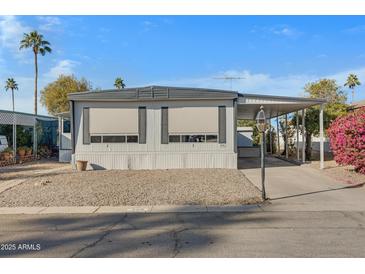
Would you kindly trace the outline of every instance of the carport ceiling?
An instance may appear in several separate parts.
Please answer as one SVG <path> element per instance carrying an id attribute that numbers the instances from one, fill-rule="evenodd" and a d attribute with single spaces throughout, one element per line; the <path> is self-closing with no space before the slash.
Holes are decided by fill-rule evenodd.
<path id="1" fill-rule="evenodd" d="M 249 119 L 251 120 L 256 118 L 256 115 L 260 109 L 260 106 L 263 106 L 267 119 L 272 118 L 294 112 L 313 106 L 322 104 L 327 101 L 324 99 L 318 99 L 306 98 L 294 97 L 274 96 L 264 95 L 244 94 L 240 94 L 237 103 L 237 119 Z"/>

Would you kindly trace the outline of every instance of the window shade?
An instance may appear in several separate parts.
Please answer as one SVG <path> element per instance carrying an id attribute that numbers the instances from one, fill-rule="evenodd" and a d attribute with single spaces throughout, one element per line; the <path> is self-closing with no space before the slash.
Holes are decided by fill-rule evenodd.
<path id="1" fill-rule="evenodd" d="M 168 120 L 169 130 L 170 134 L 181 133 L 218 133 L 218 107 L 179 107 L 177 108 L 169 108 L 169 122 Z"/>
<path id="2" fill-rule="evenodd" d="M 138 108 L 90 108 L 90 133 L 93 134 L 131 134 L 129 133 L 138 134 Z"/>

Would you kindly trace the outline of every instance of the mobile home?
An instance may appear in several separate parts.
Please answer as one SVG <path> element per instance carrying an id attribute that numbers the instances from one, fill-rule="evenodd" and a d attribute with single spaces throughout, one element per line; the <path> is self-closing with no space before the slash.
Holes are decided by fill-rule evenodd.
<path id="1" fill-rule="evenodd" d="M 307 98 L 273 97 L 254 95 L 244 95 L 231 91 L 209 89 L 151 86 L 149 87 L 76 93 L 69 94 L 70 105 L 71 147 L 72 161 L 85 160 L 89 162 L 89 168 L 96 169 L 162 169 L 185 168 L 237 168 L 237 118 L 246 119 L 254 119 L 260 105 L 264 105 L 269 118 L 323 102 Z"/>

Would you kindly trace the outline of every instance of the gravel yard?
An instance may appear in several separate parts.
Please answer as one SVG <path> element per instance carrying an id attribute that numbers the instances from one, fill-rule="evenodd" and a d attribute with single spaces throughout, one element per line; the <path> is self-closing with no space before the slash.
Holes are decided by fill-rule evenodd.
<path id="1" fill-rule="evenodd" d="M 0 167 L 0 184 L 2 180 L 6 180 L 26 178 L 34 177 L 38 176 L 37 172 L 42 171 L 64 167 L 70 166 L 70 164 L 66 163 L 59 163 L 58 161 L 52 160 L 54 161 L 46 160 L 41 160 L 37 161 L 21 164 L 14 165 L 12 166 Z"/>
<path id="2" fill-rule="evenodd" d="M 325 169 L 322 171 L 329 176 L 337 180 L 345 182 L 349 184 L 358 184 L 365 183 L 365 175 L 355 172 L 353 167 L 351 166 L 341 166 L 337 164 L 334 160 L 330 160 L 325 162 Z M 315 168 L 319 168 L 319 161 L 312 161 L 311 166 Z"/>
<path id="3" fill-rule="evenodd" d="M 129 205 L 166 205 L 170 204 L 181 205 L 235 205 L 261 202 L 261 193 L 239 170 L 223 169 L 182 169 L 180 170 L 146 170 L 134 171 L 112 170 L 77 172 L 70 171 L 54 175 L 46 175 L 36 178 L 32 178 L 17 186 L 0 194 L 0 207 L 31 206 L 106 206 Z"/>

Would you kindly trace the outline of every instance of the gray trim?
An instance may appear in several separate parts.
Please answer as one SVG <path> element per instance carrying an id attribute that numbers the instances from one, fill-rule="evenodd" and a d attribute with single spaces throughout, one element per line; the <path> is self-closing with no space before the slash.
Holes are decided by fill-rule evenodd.
<path id="1" fill-rule="evenodd" d="M 71 124 L 71 138 L 72 150 L 72 154 L 76 153 L 75 152 L 75 124 L 74 119 L 75 115 L 74 110 L 74 101 L 70 101 L 70 112 L 71 118 L 70 116 Z"/>
<path id="2" fill-rule="evenodd" d="M 90 108 L 86 107 L 84 108 L 83 109 L 83 144 L 90 144 L 90 116 L 89 109 Z"/>
<path id="3" fill-rule="evenodd" d="M 138 124 L 139 140 L 139 144 L 146 144 L 146 135 L 147 111 L 146 107 L 139 107 L 138 110 Z"/>
<path id="4" fill-rule="evenodd" d="M 59 149 L 62 149 L 62 143 L 63 127 L 63 118 L 61 117 L 59 117 L 59 122 L 58 124 L 59 128 L 58 133 L 59 131 Z"/>
<path id="5" fill-rule="evenodd" d="M 226 106 L 219 106 L 218 118 L 218 122 L 219 124 L 218 128 L 219 134 L 219 143 L 226 143 Z"/>
<path id="6" fill-rule="evenodd" d="M 234 119 L 234 128 L 233 132 L 234 136 L 234 152 L 237 153 L 237 145 L 238 147 L 237 142 L 237 100 L 236 98 L 233 102 Z"/>
<path id="7" fill-rule="evenodd" d="M 168 125 L 168 107 L 161 107 L 161 144 L 168 144 L 169 140 Z"/>
<path id="8" fill-rule="evenodd" d="M 121 90 L 107 90 L 86 92 L 72 93 L 68 95 L 69 100 L 84 101 L 108 101 L 112 100 L 125 101 L 134 101 L 157 100 L 166 100 L 189 99 L 195 100 L 202 99 L 234 99 L 238 97 L 238 93 L 230 91 L 213 89 L 191 88 L 172 87 L 156 86 L 147 86 L 149 87 L 135 88 L 129 88 Z"/>

